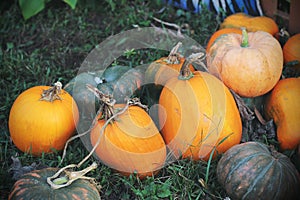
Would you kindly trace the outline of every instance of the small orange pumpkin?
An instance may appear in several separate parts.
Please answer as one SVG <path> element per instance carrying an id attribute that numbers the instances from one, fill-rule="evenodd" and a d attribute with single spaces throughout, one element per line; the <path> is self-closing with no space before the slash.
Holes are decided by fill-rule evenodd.
<path id="1" fill-rule="evenodd" d="M 148 67 L 145 73 L 145 82 L 148 83 L 153 83 L 156 85 L 165 85 L 166 82 L 173 77 L 177 77 L 179 74 L 179 72 L 186 59 L 181 55 L 177 52 L 182 43 L 178 43 L 170 52 L 170 53 L 167 57 L 163 57 L 151 63 Z M 191 71 L 195 71 L 194 67 L 191 65 L 189 65 Z"/>
<path id="2" fill-rule="evenodd" d="M 220 29 L 227 28 L 236 28 L 240 29 L 241 27 L 245 27 L 247 31 L 252 32 L 260 31 L 264 31 L 269 33 L 274 36 L 277 36 L 279 30 L 278 26 L 275 21 L 271 18 L 264 16 L 258 16 L 254 17 L 246 14 L 244 13 L 235 13 L 225 18 L 223 22 L 221 23 L 220 28 Z"/>
<path id="3" fill-rule="evenodd" d="M 222 28 L 224 29 L 220 29 L 213 33 L 208 42 L 206 48 L 206 52 L 208 52 L 211 46 L 215 41 L 217 39 L 221 36 L 225 34 L 232 33 L 242 34 L 242 30 L 238 28 Z"/>
<path id="4" fill-rule="evenodd" d="M 293 67 L 299 71 L 300 71 L 300 33 L 298 33 L 289 38 L 286 43 L 285 43 L 283 47 L 284 63 L 286 64 L 289 62 L 294 61 L 298 61 L 299 63 Z"/>
<path id="5" fill-rule="evenodd" d="M 274 120 L 277 128 L 277 138 L 280 144 L 281 150 L 292 149 L 296 149 L 300 142 L 300 126 L 299 122 L 300 116 L 300 106 L 299 102 L 300 96 L 300 78 L 287 78 L 279 81 L 276 85 L 272 91 L 268 96 L 266 101 L 265 108 L 266 113 L 269 118 Z"/>
<path id="6" fill-rule="evenodd" d="M 243 28 L 242 35 L 233 33 L 227 34 L 215 41 L 207 53 L 207 60 L 208 70 L 214 75 L 220 78 L 224 83 L 228 87 L 241 96 L 246 97 L 254 97 L 263 95 L 270 91 L 278 81 L 282 73 L 283 65 L 283 56 L 282 49 L 278 41 L 268 33 L 261 31 L 247 33 Z"/>
<path id="7" fill-rule="evenodd" d="M 208 160 L 211 152 L 215 148 L 218 153 L 224 152 L 232 146 L 236 144 L 240 143 L 242 131 L 241 119 L 234 98 L 228 89 L 220 80 L 208 73 L 199 71 L 191 72 L 185 64 L 182 68 L 182 74 L 173 78 L 168 81 L 163 89 L 159 99 L 159 121 L 162 128 L 161 131 L 167 145 L 177 158 L 181 156 L 184 158 L 191 157 L 195 160 L 203 159 Z"/>
<path id="8" fill-rule="evenodd" d="M 166 148 L 165 143 L 157 128 L 152 120 L 145 110 L 136 105 L 131 105 L 123 112 L 112 121 L 106 125 L 105 124 L 108 119 L 113 116 L 116 111 L 124 108 L 126 106 L 121 104 L 111 105 L 106 104 L 111 112 L 109 113 L 106 112 L 102 113 L 98 116 L 98 120 L 91 132 L 90 137 L 91 143 L 93 147 L 97 146 L 95 151 L 97 156 L 103 163 L 112 168 L 127 176 L 135 172 L 141 178 L 152 175 L 157 172 L 164 166 L 166 157 Z"/>
<path id="9" fill-rule="evenodd" d="M 40 155 L 43 153 L 48 153 L 55 149 L 56 150 L 62 150 L 67 140 L 71 137 L 74 132 L 79 119 L 79 115 L 77 106 L 71 95 L 62 89 L 61 88 L 62 86 L 60 82 L 56 82 L 54 87 L 44 86 L 36 86 L 28 89 L 19 95 L 11 107 L 9 118 L 9 127 L 10 135 L 14 144 L 22 151 L 36 155 Z"/>

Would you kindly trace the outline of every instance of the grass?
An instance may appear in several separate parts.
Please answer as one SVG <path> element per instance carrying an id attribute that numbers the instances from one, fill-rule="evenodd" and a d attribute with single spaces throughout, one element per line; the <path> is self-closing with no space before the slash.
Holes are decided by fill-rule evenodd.
<path id="1" fill-rule="evenodd" d="M 59 79 L 64 85 L 76 75 L 82 63 L 91 50 L 107 38 L 118 33 L 138 27 L 148 27 L 154 24 L 161 27 L 165 26 L 158 23 L 153 17 L 184 27 L 181 31 L 205 47 L 211 34 L 217 29 L 220 21 L 214 14 L 204 10 L 199 16 L 182 10 L 164 6 L 157 1 L 143 1 L 139 0 L 123 1 L 108 0 L 104 1 L 92 0 L 80 0 L 75 11 L 71 9 L 59 0 L 54 0 L 47 4 L 46 9 L 27 21 L 23 20 L 16 0 L 7 8 L 2 10 L 0 22 L 0 40 L 1 44 L 0 55 L 0 72 L 1 76 L 0 83 L 0 164 L 0 198 L 7 199 L 8 194 L 14 182 L 10 169 L 12 164 L 11 156 L 18 157 L 24 166 L 30 166 L 33 162 L 40 168 L 47 166 L 56 167 L 61 160 L 61 152 L 34 157 L 18 150 L 11 141 L 8 129 L 8 120 L 9 112 L 13 102 L 20 93 L 30 87 L 37 85 L 51 85 Z M 139 180 L 135 176 L 125 177 L 106 166 L 102 164 L 95 170 L 89 173 L 101 186 L 101 193 L 102 199 L 223 199 L 227 196 L 218 183 L 216 176 L 217 159 L 210 162 L 195 162 L 185 158 L 172 163 L 163 168 L 155 177 L 150 177 L 144 180 Z M 148 63 L 166 55 L 167 51 L 129 50 L 115 62 L 130 66 L 135 66 L 142 63 Z M 89 154 L 80 140 L 74 140 L 70 145 L 63 166 L 72 163 L 76 163 Z M 86 167 L 96 159 L 92 158 L 81 167 Z M 25 117 L 31 113 L 23 113 Z"/>

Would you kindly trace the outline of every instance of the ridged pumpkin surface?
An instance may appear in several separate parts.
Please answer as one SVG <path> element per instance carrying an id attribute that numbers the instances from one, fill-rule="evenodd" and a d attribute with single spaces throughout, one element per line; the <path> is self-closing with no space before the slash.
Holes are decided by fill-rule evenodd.
<path id="1" fill-rule="evenodd" d="M 278 81 L 282 73 L 283 65 L 283 55 L 281 47 L 278 41 L 268 33 L 260 31 L 248 33 L 248 46 L 245 47 L 241 46 L 243 38 L 243 36 L 239 34 L 231 33 L 224 35 L 213 43 L 207 54 L 207 63 L 209 71 L 214 75 L 220 78 L 224 83 L 228 87 L 241 96 L 246 97 L 254 97 L 263 95 L 270 91 Z"/>
<path id="2" fill-rule="evenodd" d="M 207 52 L 208 52 L 211 46 L 215 41 L 217 39 L 223 35 L 225 34 L 232 33 L 242 34 L 242 33 L 241 29 L 237 28 L 222 28 L 224 29 L 220 29 L 213 33 L 213 34 L 210 38 L 207 44 L 206 51 Z"/>
<path id="3" fill-rule="evenodd" d="M 205 72 L 196 71 L 191 79 L 185 80 L 181 80 L 176 77 L 168 81 L 162 91 L 159 101 L 159 119 L 162 133 L 167 145 L 177 158 L 181 156 L 184 157 L 191 157 L 195 160 L 203 159 L 208 160 L 210 153 L 214 147 L 220 152 L 224 152 L 232 146 L 239 143 L 241 139 L 242 128 L 240 116 L 233 97 L 228 89 L 222 82 L 215 77 Z M 225 140 L 222 144 L 218 145 L 218 143 L 225 138 Z"/>
<path id="4" fill-rule="evenodd" d="M 79 119 L 79 115 L 77 106 L 71 95 L 66 92 L 67 91 L 62 90 L 60 96 L 61 100 L 55 100 L 52 102 L 41 100 L 41 95 L 43 91 L 49 89 L 49 86 L 36 86 L 26 90 L 18 96 L 12 106 L 9 117 L 9 131 L 13 142 L 21 151 L 30 153 L 34 155 L 39 155 L 42 153 L 46 153 L 50 152 L 54 149 L 58 150 L 62 150 L 66 142 L 74 133 L 76 125 Z"/>
<path id="5" fill-rule="evenodd" d="M 299 121 L 300 117 L 300 102 L 299 104 L 300 96 L 300 78 L 287 78 L 279 81 L 274 88 L 266 100 L 265 110 L 267 115 L 270 119 L 274 119 L 276 125 L 277 131 L 277 138 L 280 144 L 280 146 L 283 150 L 290 149 L 296 149 L 300 142 L 300 125 Z"/>
<path id="6" fill-rule="evenodd" d="M 261 143 L 255 142 L 247 142 L 235 146 L 229 149 L 222 157 L 219 161 L 217 167 L 217 176 L 219 181 L 224 188 L 231 199 L 236 200 L 252 200 L 256 199 L 271 200 L 299 199 L 300 193 L 300 179 L 298 171 L 288 157 L 274 150 L 272 150 L 267 146 Z"/>
<path id="7" fill-rule="evenodd" d="M 236 28 L 240 29 L 241 27 L 245 27 L 249 32 L 264 31 L 269 33 L 274 36 L 279 32 L 279 30 L 278 26 L 275 21 L 271 18 L 264 16 L 258 16 L 254 17 L 246 14 L 244 13 L 235 13 L 225 18 L 223 22 L 222 23 L 221 22 L 220 29 L 227 28 Z"/>
<path id="8" fill-rule="evenodd" d="M 115 120 L 106 127 L 102 135 L 100 133 L 102 127 L 104 126 L 105 120 L 99 120 L 97 124 L 93 129 L 90 136 L 92 145 L 95 146 L 100 136 L 100 142 L 95 152 L 100 160 L 108 166 L 121 172 L 126 175 L 136 172 L 140 178 L 144 178 L 146 176 L 150 176 L 164 166 L 166 157 L 166 148 L 165 143 L 156 126 L 148 114 L 141 108 L 137 106 L 130 106 L 127 111 L 118 116 Z M 120 108 L 125 105 L 116 105 Z"/>
<path id="9" fill-rule="evenodd" d="M 59 169 L 53 168 L 45 168 L 45 169 L 33 171 L 22 176 L 22 178 L 15 182 L 13 186 L 10 194 L 8 200 L 20 200 L 22 199 L 27 200 L 32 199 L 55 200 L 61 200 L 68 199 L 77 200 L 75 199 L 82 200 L 100 200 L 100 195 L 96 187 L 87 180 L 79 179 L 75 181 L 67 187 L 62 188 L 54 190 L 47 182 L 47 178 L 54 175 Z"/>

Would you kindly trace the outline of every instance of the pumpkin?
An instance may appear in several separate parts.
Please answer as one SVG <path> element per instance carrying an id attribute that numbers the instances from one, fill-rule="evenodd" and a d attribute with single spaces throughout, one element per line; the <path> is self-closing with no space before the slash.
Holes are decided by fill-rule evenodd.
<path id="1" fill-rule="evenodd" d="M 232 33 L 242 34 L 242 33 L 241 29 L 235 28 L 222 28 L 224 29 L 220 29 L 213 33 L 208 42 L 206 48 L 206 52 L 208 52 L 211 46 L 215 41 L 217 39 L 223 35 L 225 34 Z"/>
<path id="2" fill-rule="evenodd" d="M 21 93 L 14 102 L 10 111 L 9 120 L 9 127 L 10 135 L 14 144 L 22 151 L 35 155 L 39 155 L 43 153 L 48 153 L 54 150 L 61 150 L 64 146 L 66 141 L 71 137 L 74 132 L 79 119 L 79 115 L 77 106 L 71 95 L 62 89 L 61 90 L 62 84 L 58 81 L 53 87 L 47 86 L 38 86 L 32 87 Z"/>
<path id="3" fill-rule="evenodd" d="M 268 33 L 260 31 L 247 33 L 243 28 L 242 35 L 233 33 L 227 34 L 215 41 L 213 45 L 210 48 L 207 54 L 207 60 L 208 70 L 214 75 L 220 78 L 224 83 L 228 87 L 242 97 L 255 97 L 263 95 L 270 91 L 278 81 L 281 75 L 283 67 L 283 55 L 281 47 L 278 41 Z"/>
<path id="4" fill-rule="evenodd" d="M 298 33 L 289 38 L 286 43 L 285 43 L 283 47 L 284 63 L 286 64 L 293 61 L 298 61 L 298 64 L 294 65 L 295 69 L 298 69 L 296 70 L 300 71 L 300 33 Z"/>
<path id="5" fill-rule="evenodd" d="M 143 82 L 143 75 L 140 69 L 125 67 L 127 66 L 112 66 L 114 67 L 110 67 L 105 70 L 102 77 L 103 83 L 98 84 L 97 88 L 104 93 L 112 95 L 115 100 L 119 103 L 125 103 L 125 99 L 131 97 L 135 92 L 137 90 L 142 86 Z"/>
<path id="6" fill-rule="evenodd" d="M 109 110 L 109 112 L 105 111 L 101 112 L 95 125 L 91 131 L 90 136 L 91 145 L 96 148 L 95 152 L 98 159 L 108 166 L 118 171 L 122 174 L 127 176 L 134 173 L 141 179 L 154 174 L 160 170 L 164 165 L 166 157 L 166 147 L 163 139 L 153 121 L 144 109 L 136 105 L 130 105 L 125 111 L 120 114 L 112 121 L 106 125 L 106 121 L 121 109 L 124 109 L 125 105 L 121 104 L 110 105 L 105 104 Z M 97 141 L 101 141 L 98 144 Z"/>
<path id="7" fill-rule="evenodd" d="M 231 200 L 232 199 L 243 199 L 247 200 L 258 199 L 270 200 L 285 199 L 299 199 L 300 191 L 300 183 L 299 174 L 295 167 L 288 157 L 278 152 L 274 149 L 262 143 L 254 142 L 246 142 L 232 147 L 227 152 L 223 154 L 217 165 L 217 177 L 219 182 L 225 189 Z"/>
<path id="8" fill-rule="evenodd" d="M 222 23 L 220 25 L 220 29 L 229 28 L 236 28 L 240 29 L 241 27 L 245 27 L 249 32 L 264 31 L 269 33 L 274 36 L 277 36 L 279 30 L 278 26 L 275 21 L 271 18 L 264 16 L 258 16 L 254 17 L 246 14 L 244 13 L 236 13 L 226 17 Z"/>
<path id="9" fill-rule="evenodd" d="M 242 127 L 240 115 L 234 99 L 227 87 L 218 79 L 212 75 L 208 73 L 200 71 L 191 72 L 188 67 L 184 65 L 179 76 L 171 79 L 167 82 L 162 91 L 159 100 L 159 122 L 162 134 L 168 147 L 176 158 L 183 158 L 190 157 L 195 160 L 203 159 L 207 161 L 213 149 L 217 152 L 224 152 L 232 146 L 239 143 L 241 139 Z"/>
<path id="10" fill-rule="evenodd" d="M 86 85 L 89 84 L 95 86 L 97 86 L 102 80 L 101 78 L 104 70 L 100 70 L 96 72 L 84 72 L 80 73 L 71 80 L 65 85 L 64 90 L 68 92 L 73 98 L 75 100 L 79 110 L 80 118 L 88 116 L 92 113 L 95 112 L 95 96 L 89 92 L 86 88 Z"/>
<path id="11" fill-rule="evenodd" d="M 36 170 L 23 175 L 19 180 L 15 182 L 13 186 L 9 195 L 9 200 L 30 199 L 47 199 L 51 200 L 72 199 L 81 199 L 98 200 L 100 199 L 100 195 L 96 186 L 89 181 L 83 179 L 79 179 L 75 181 L 70 185 L 66 187 L 58 189 L 52 189 L 51 187 L 47 182 L 47 178 L 52 176 L 59 170 L 56 168 L 44 168 L 46 169 Z"/>
<path id="12" fill-rule="evenodd" d="M 277 138 L 280 144 L 281 149 L 285 150 L 290 149 L 296 149 L 300 142 L 300 126 L 299 122 L 300 116 L 300 107 L 299 103 L 300 95 L 300 78 L 287 78 L 279 81 L 271 92 L 267 97 L 265 105 L 265 111 L 268 118 L 274 120 L 277 130 Z"/>
<path id="13" fill-rule="evenodd" d="M 163 57 L 151 63 L 148 67 L 145 73 L 145 82 L 148 83 L 154 83 L 155 85 L 159 85 L 164 86 L 168 80 L 179 75 L 179 72 L 186 59 L 181 55 L 177 52 L 179 47 L 181 46 L 181 43 L 178 43 L 170 52 L 170 53 L 167 57 Z M 191 71 L 195 71 L 194 67 L 190 64 L 189 66 Z"/>

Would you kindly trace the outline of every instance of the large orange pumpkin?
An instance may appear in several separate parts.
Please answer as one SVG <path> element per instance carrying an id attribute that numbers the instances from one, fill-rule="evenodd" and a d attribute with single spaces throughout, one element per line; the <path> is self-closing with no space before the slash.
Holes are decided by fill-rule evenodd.
<path id="1" fill-rule="evenodd" d="M 242 34 L 242 30 L 238 28 L 222 28 L 224 29 L 220 29 L 213 33 L 208 42 L 206 48 L 206 52 L 208 52 L 211 46 L 215 41 L 217 39 L 221 36 L 225 34 L 232 33 Z"/>
<path id="2" fill-rule="evenodd" d="M 231 88 L 234 91 L 241 96 L 246 97 L 254 97 L 263 95 L 270 91 L 278 81 L 281 75 L 283 66 L 283 55 L 281 47 L 278 41 L 273 36 L 268 33 L 261 31 L 247 33 L 244 29 L 242 35 L 233 33 L 227 34 L 215 41 L 207 53 L 207 64 L 210 72 L 221 79 L 227 87 Z"/>
<path id="3" fill-rule="evenodd" d="M 9 127 L 10 135 L 14 144 L 22 151 L 36 155 L 52 152 L 52 150 L 62 150 L 67 140 L 71 137 L 74 132 L 79 119 L 79 115 L 77 106 L 71 95 L 62 89 L 61 88 L 61 83 L 57 82 L 54 87 L 46 86 L 36 86 L 28 89 L 19 95 L 13 104 L 9 116 Z"/>
<path id="4" fill-rule="evenodd" d="M 277 138 L 280 144 L 281 149 L 285 150 L 288 149 L 296 149 L 300 142 L 300 125 L 299 121 L 300 117 L 300 106 L 299 102 L 300 96 L 300 78 L 287 78 L 279 81 L 274 88 L 268 97 L 267 97 L 265 109 L 268 117 L 274 119 L 277 129 Z"/>
<path id="5" fill-rule="evenodd" d="M 129 106 L 128 109 L 105 127 L 104 128 L 106 121 L 100 113 L 99 120 L 92 130 L 90 137 L 92 146 L 96 145 L 98 140 L 101 139 L 95 151 L 97 156 L 103 163 L 125 175 L 131 174 L 135 172 L 141 178 L 155 174 L 158 170 L 164 166 L 166 155 L 166 148 L 165 143 L 157 128 L 152 120 L 145 110 L 138 106 Z M 114 112 L 118 109 L 123 109 L 125 105 L 118 104 L 114 106 Z M 100 130 L 104 127 L 103 134 Z"/>
<path id="6" fill-rule="evenodd" d="M 235 13 L 225 18 L 223 22 L 221 23 L 220 28 L 220 29 L 227 28 L 236 28 L 240 29 L 241 27 L 245 27 L 249 32 L 264 31 L 269 33 L 274 36 L 277 36 L 279 30 L 278 26 L 275 21 L 271 18 L 264 16 L 258 16 L 254 17 L 246 14 L 244 13 Z"/>
<path id="7" fill-rule="evenodd" d="M 289 38 L 285 44 L 284 43 L 283 50 L 284 60 L 285 64 L 292 61 L 297 61 L 299 62 L 295 67 L 299 72 L 300 70 L 300 33 L 298 33 Z"/>
<path id="8" fill-rule="evenodd" d="M 162 128 L 161 132 L 165 140 L 167 145 L 177 158 L 181 157 L 191 157 L 195 160 L 203 159 L 207 161 L 214 147 L 220 153 L 225 151 L 234 145 L 240 143 L 242 130 L 241 118 L 233 97 L 229 90 L 222 82 L 212 75 L 208 73 L 199 71 L 191 72 L 186 66 L 180 75 L 169 80 L 163 89 L 159 101 L 159 121 Z"/>

